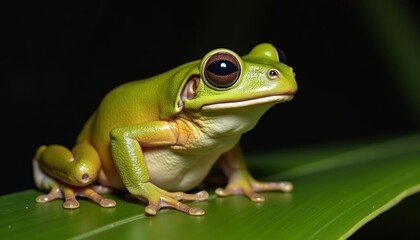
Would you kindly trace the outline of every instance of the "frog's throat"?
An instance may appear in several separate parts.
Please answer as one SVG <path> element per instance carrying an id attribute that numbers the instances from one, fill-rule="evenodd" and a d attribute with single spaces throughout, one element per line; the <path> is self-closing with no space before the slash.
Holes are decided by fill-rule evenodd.
<path id="1" fill-rule="evenodd" d="M 215 103 L 202 106 L 202 109 L 207 110 L 225 109 L 232 108 L 237 108 L 242 107 L 259 104 L 266 103 L 274 102 L 277 103 L 284 102 L 292 100 L 293 96 L 294 95 L 274 95 L 270 96 L 259 98 L 244 100 L 240 101 L 226 102 Z"/>

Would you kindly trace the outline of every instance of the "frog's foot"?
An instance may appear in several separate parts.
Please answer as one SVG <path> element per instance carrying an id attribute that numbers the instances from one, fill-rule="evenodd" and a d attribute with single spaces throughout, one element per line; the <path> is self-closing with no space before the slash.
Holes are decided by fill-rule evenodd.
<path id="1" fill-rule="evenodd" d="M 225 188 L 216 188 L 216 194 L 221 197 L 233 195 L 244 195 L 248 197 L 252 201 L 257 202 L 261 202 L 265 201 L 265 197 L 256 192 L 269 191 L 275 191 L 290 192 L 293 188 L 293 183 L 285 181 L 281 182 L 263 182 L 257 181 L 247 174 L 243 174 L 237 178 L 233 178 Z"/>
<path id="2" fill-rule="evenodd" d="M 174 208 L 180 211 L 188 214 L 198 216 L 206 214 L 203 209 L 196 207 L 191 207 L 181 202 L 188 201 L 203 201 L 207 199 L 209 195 L 206 191 L 202 191 L 192 194 L 181 192 L 169 192 L 162 189 L 150 183 L 146 183 L 146 187 L 150 190 L 147 198 L 148 204 L 145 208 L 145 213 L 152 215 L 156 215 L 159 210 L 164 207 L 169 207 Z M 145 198 L 140 196 L 136 197 L 142 200 L 145 200 Z"/>
<path id="3" fill-rule="evenodd" d="M 35 183 L 38 188 L 42 190 L 49 191 L 49 193 L 45 195 L 39 195 L 35 200 L 36 202 L 41 203 L 45 203 L 60 198 L 64 198 L 64 202 L 63 207 L 67 209 L 74 209 L 79 207 L 79 203 L 76 199 L 76 196 L 85 197 L 91 200 L 99 205 L 103 207 L 113 207 L 117 204 L 114 200 L 105 198 L 96 192 L 107 193 L 112 192 L 112 189 L 104 186 L 89 185 L 87 186 L 74 186 L 66 184 L 55 179 L 43 173 L 40 168 L 38 161 L 34 160 L 33 162 L 33 166 Z"/>
<path id="4" fill-rule="evenodd" d="M 74 209 L 79 207 L 79 203 L 76 198 L 76 196 L 86 197 L 101 206 L 106 208 L 113 207 L 117 204 L 114 200 L 105 198 L 100 195 L 93 190 L 89 187 L 78 187 L 62 185 L 56 185 L 51 188 L 49 193 L 45 195 L 40 195 L 36 198 L 36 202 L 41 203 L 45 203 L 60 198 L 64 198 L 65 200 L 62 208 L 69 209 Z"/>

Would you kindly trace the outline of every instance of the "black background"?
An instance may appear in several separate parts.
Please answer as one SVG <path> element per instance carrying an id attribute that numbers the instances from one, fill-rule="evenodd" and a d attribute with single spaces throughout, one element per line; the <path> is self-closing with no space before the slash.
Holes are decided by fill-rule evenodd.
<path id="1" fill-rule="evenodd" d="M 254 130 L 244 135 L 241 141 L 245 152 L 255 152 L 339 141 L 346 141 L 369 137 L 401 134 L 418 130 L 409 103 L 400 89 L 398 75 L 390 67 L 378 43 L 367 16 L 361 10 L 360 1 L 325 1 L 260 1 L 201 1 L 185 4 L 179 2 L 139 1 L 130 4 L 99 1 L 85 1 L 81 3 L 56 1 L 48 3 L 29 1 L 9 3 L 2 7 L 2 76 L 0 92 L 2 141 L 1 145 L 3 168 L 0 179 L 3 183 L 0 194 L 33 188 L 31 159 L 37 147 L 42 144 L 58 143 L 71 147 L 81 127 L 106 93 L 112 88 L 125 82 L 158 74 L 189 61 L 200 59 L 210 50 L 220 47 L 230 48 L 241 55 L 246 54 L 252 47 L 261 42 L 269 42 L 284 50 L 288 57 L 288 62 L 296 71 L 299 90 L 293 101 L 275 106 L 266 113 Z M 401 0 L 401 4 L 415 17 L 419 6 L 415 1 Z"/>

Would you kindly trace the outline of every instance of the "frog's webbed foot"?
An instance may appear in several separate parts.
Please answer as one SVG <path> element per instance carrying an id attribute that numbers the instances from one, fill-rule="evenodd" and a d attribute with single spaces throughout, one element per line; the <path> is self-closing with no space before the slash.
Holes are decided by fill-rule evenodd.
<path id="1" fill-rule="evenodd" d="M 36 202 L 41 203 L 45 203 L 60 198 L 64 198 L 63 208 L 68 209 L 74 209 L 79 207 L 79 203 L 76 198 L 76 196 L 86 197 L 101 206 L 106 208 L 113 207 L 117 204 L 114 200 L 105 198 L 96 192 L 91 188 L 87 186 L 85 187 L 77 187 L 65 185 L 62 185 L 57 185 L 53 186 L 48 194 L 44 195 L 40 195 L 36 198 Z"/>
<path id="2" fill-rule="evenodd" d="M 56 199 L 64 198 L 63 208 L 68 209 L 74 209 L 79 207 L 79 203 L 76 198 L 78 196 L 85 197 L 91 200 L 99 205 L 103 207 L 113 207 L 117 204 L 114 200 L 105 198 L 100 195 L 95 191 L 100 191 L 104 193 L 110 192 L 110 189 L 106 187 L 85 186 L 82 187 L 72 186 L 61 182 L 41 173 L 38 168 L 38 164 L 34 164 L 35 168 L 37 170 L 37 177 L 39 180 L 37 183 L 38 188 L 49 191 L 49 193 L 45 195 L 40 195 L 34 200 L 39 203 L 44 203 L 49 202 Z M 94 187 L 95 190 L 91 189 Z"/>
<path id="3" fill-rule="evenodd" d="M 202 201 L 207 199 L 209 195 L 206 191 L 202 191 L 192 194 L 181 192 L 169 192 L 162 189 L 150 183 L 145 183 L 144 186 L 150 196 L 144 197 L 134 194 L 137 198 L 144 201 L 148 201 L 148 205 L 144 208 L 146 213 L 152 215 L 156 215 L 161 208 L 168 207 L 174 208 L 180 211 L 188 214 L 197 216 L 204 215 L 205 211 L 203 209 L 196 207 L 191 207 L 183 203 L 185 201 Z"/>
<path id="4" fill-rule="evenodd" d="M 257 202 L 261 202 L 265 201 L 265 197 L 256 192 L 269 191 L 275 191 L 290 192 L 293 188 L 293 183 L 285 181 L 279 182 L 261 182 L 256 180 L 245 170 L 242 171 L 238 171 L 235 176 L 231 177 L 231 179 L 228 184 L 225 188 L 216 188 L 216 194 L 223 197 L 233 195 L 239 195 L 241 194 L 246 196 L 252 201 Z"/>
<path id="5" fill-rule="evenodd" d="M 41 169 L 41 162 L 40 164 L 41 155 L 48 149 L 50 155 L 53 154 L 53 157 L 62 158 L 66 155 L 69 159 L 66 161 L 62 161 L 62 162 L 70 164 L 75 161 L 73 157 L 69 157 L 72 153 L 63 147 L 59 146 L 53 146 L 49 148 L 45 146 L 41 146 L 37 151 L 32 163 L 33 163 L 33 171 L 35 184 L 39 189 L 50 192 L 45 195 L 40 195 L 34 200 L 39 203 L 45 203 L 60 198 L 64 198 L 64 202 L 63 207 L 67 209 L 79 208 L 79 203 L 76 199 L 76 196 L 85 197 L 103 207 L 114 207 L 117 203 L 113 200 L 102 197 L 99 193 L 109 193 L 111 189 L 104 186 L 96 186 L 91 183 L 87 183 L 83 186 L 76 186 L 72 184 L 61 181 L 45 173 Z M 92 149 L 85 145 L 78 146 L 78 153 L 85 151 Z M 91 174 L 87 174 L 88 177 Z M 81 182 L 75 181 L 77 183 Z"/>

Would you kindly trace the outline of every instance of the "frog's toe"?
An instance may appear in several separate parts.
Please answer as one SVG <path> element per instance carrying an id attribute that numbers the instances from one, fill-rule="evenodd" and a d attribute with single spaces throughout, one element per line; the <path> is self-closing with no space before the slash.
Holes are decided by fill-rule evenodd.
<path id="1" fill-rule="evenodd" d="M 293 184 L 289 182 L 285 181 L 281 182 L 262 182 L 256 181 L 252 179 L 247 180 L 249 181 L 240 181 L 231 183 L 225 188 L 217 188 L 215 194 L 222 197 L 233 195 L 237 195 L 241 194 L 247 196 L 251 201 L 256 202 L 265 202 L 265 197 L 256 192 L 270 191 L 274 191 L 289 192 L 293 190 Z"/>
<path id="2" fill-rule="evenodd" d="M 36 197 L 35 201 L 39 203 L 44 203 L 49 202 L 56 199 L 64 197 L 63 196 L 61 190 L 57 187 L 59 186 L 53 186 L 48 194 L 44 195 L 40 195 Z"/>
<path id="3" fill-rule="evenodd" d="M 108 208 L 108 207 L 112 207 L 116 206 L 116 202 L 114 200 L 105 198 L 89 187 L 84 187 L 77 189 L 77 191 L 78 195 L 83 196 L 91 200 L 100 206 Z"/>
<path id="4" fill-rule="evenodd" d="M 76 199 L 76 195 L 72 187 L 62 186 L 61 187 L 61 191 L 63 192 L 64 198 L 65 200 L 63 204 L 63 208 L 68 209 L 75 209 L 79 207 L 79 203 Z"/>
<path id="5" fill-rule="evenodd" d="M 208 192 L 203 190 L 203 191 L 198 192 L 193 194 L 190 194 L 182 192 L 167 193 L 167 195 L 177 200 L 194 201 L 203 201 L 207 199 L 209 195 Z"/>
<path id="6" fill-rule="evenodd" d="M 257 191 L 271 191 L 276 190 L 284 192 L 291 192 L 293 189 L 293 185 L 292 183 L 287 181 L 277 182 L 258 182 L 256 181 L 253 186 L 253 188 Z"/>
<path id="7" fill-rule="evenodd" d="M 75 199 L 71 199 L 69 200 L 65 200 L 65 202 L 63 204 L 63 208 L 68 209 L 75 209 L 79 207 L 79 202 Z"/>
<path id="8" fill-rule="evenodd" d="M 191 207 L 189 210 L 188 214 L 196 216 L 201 216 L 205 214 L 205 211 L 203 209 L 195 207 Z"/>
<path id="9" fill-rule="evenodd" d="M 209 196 L 209 195 L 207 191 L 201 191 L 199 192 L 195 193 L 197 194 L 193 194 L 197 197 L 196 198 L 195 200 L 200 201 L 207 200 Z"/>
<path id="10" fill-rule="evenodd" d="M 250 193 L 252 194 L 248 194 L 250 195 L 248 196 L 251 201 L 256 202 L 263 202 L 265 201 L 265 197 L 260 194 L 256 193 Z"/>
<path id="11" fill-rule="evenodd" d="M 251 201 L 256 202 L 263 202 L 265 201 L 265 197 L 251 189 L 247 188 L 235 187 L 230 187 L 226 188 L 217 188 L 215 192 L 216 194 L 217 195 L 223 197 L 234 195 L 238 195 L 242 194 L 248 197 Z"/>
<path id="12" fill-rule="evenodd" d="M 176 209 L 187 214 L 195 216 L 200 216 L 205 214 L 205 212 L 203 209 L 196 207 L 191 207 L 174 199 L 171 198 L 166 200 L 164 196 L 160 201 L 154 202 L 149 201 L 149 205 L 145 207 L 145 212 L 150 215 L 156 215 L 159 210 L 164 207 L 171 207 Z"/>
<path id="13" fill-rule="evenodd" d="M 156 215 L 158 210 L 161 208 L 154 204 L 149 204 L 149 205 L 145 207 L 145 212 L 150 215 Z"/>
<path id="14" fill-rule="evenodd" d="M 58 198 L 58 197 L 50 195 L 51 194 L 46 194 L 48 195 L 40 195 L 36 197 L 35 201 L 39 203 L 45 203 L 53 200 Z"/>
<path id="15" fill-rule="evenodd" d="M 225 188 L 217 188 L 215 191 L 216 195 L 223 197 L 232 195 L 243 194 L 243 189 L 239 187 L 233 187 L 229 186 Z"/>
<path id="16" fill-rule="evenodd" d="M 285 181 L 284 182 L 280 182 L 278 183 L 279 187 L 279 189 L 285 192 L 290 192 L 292 191 L 294 186 L 293 185 L 291 182 Z"/>
<path id="17" fill-rule="evenodd" d="M 103 207 L 109 208 L 107 207 L 112 207 L 116 206 L 116 202 L 114 200 L 110 199 L 108 199 L 104 198 L 100 200 L 98 204 Z"/>
<path id="18" fill-rule="evenodd" d="M 49 199 L 48 195 L 40 195 L 36 197 L 35 201 L 39 203 L 44 203 L 50 201 L 50 197 Z"/>
<path id="19" fill-rule="evenodd" d="M 175 203 L 177 204 L 169 204 L 173 207 L 180 211 L 181 211 L 190 215 L 196 216 L 200 216 L 205 214 L 205 211 L 203 209 L 196 207 L 191 207 L 183 203 L 179 202 Z"/>

